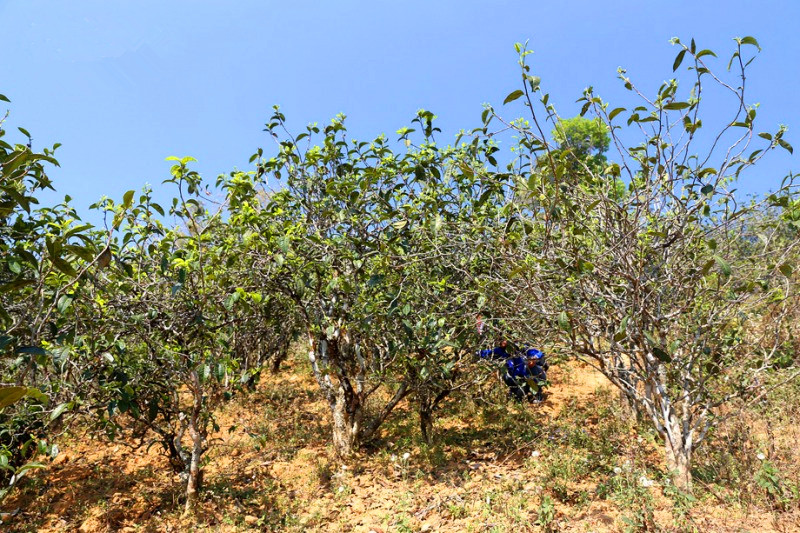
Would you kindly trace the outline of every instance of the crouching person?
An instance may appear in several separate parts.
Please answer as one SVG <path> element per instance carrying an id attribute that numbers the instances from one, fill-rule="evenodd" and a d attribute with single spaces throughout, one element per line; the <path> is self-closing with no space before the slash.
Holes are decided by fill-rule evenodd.
<path id="1" fill-rule="evenodd" d="M 522 350 L 510 346 L 506 340 L 502 340 L 495 348 L 480 351 L 479 356 L 485 359 L 505 361 L 500 371 L 503 382 L 508 386 L 510 395 L 515 399 L 519 401 L 526 399 L 533 402 L 539 402 L 544 398 L 543 389 L 547 379 L 546 375 L 547 365 L 544 353 L 538 350 L 526 348 Z"/>
<path id="2" fill-rule="evenodd" d="M 503 380 L 509 388 L 510 394 L 518 401 L 525 399 L 536 404 L 544 400 L 543 390 L 547 380 L 546 372 L 549 367 L 546 361 L 544 353 L 535 349 L 524 348 L 516 355 L 506 360 L 505 371 Z"/>
<path id="3" fill-rule="evenodd" d="M 547 372 L 549 369 L 549 365 L 546 360 L 544 353 L 537 349 L 527 348 L 525 352 L 528 374 L 529 374 L 528 383 L 530 389 L 533 393 L 533 397 L 532 401 L 537 402 L 541 402 L 544 398 L 544 394 L 543 389 L 547 382 Z"/>
<path id="4" fill-rule="evenodd" d="M 517 355 L 506 360 L 504 372 L 502 376 L 503 381 L 509 388 L 509 392 L 512 397 L 518 401 L 526 399 L 532 401 L 534 397 L 530 381 L 531 375 L 528 369 L 527 359 Z"/>

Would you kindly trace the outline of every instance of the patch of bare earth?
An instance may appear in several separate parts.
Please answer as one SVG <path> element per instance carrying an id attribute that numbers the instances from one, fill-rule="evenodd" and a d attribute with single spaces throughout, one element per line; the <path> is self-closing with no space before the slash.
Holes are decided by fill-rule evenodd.
<path id="1" fill-rule="evenodd" d="M 541 446 L 551 433 L 542 429 L 533 440 L 508 439 L 500 422 L 473 412 L 448 412 L 438 423 L 439 442 L 431 448 L 419 443 L 413 409 L 403 404 L 383 432 L 381 442 L 342 466 L 332 461 L 328 445 L 329 411 L 301 362 L 296 361 L 280 374 L 265 377 L 256 392 L 235 400 L 217 414 L 218 431 L 206 466 L 204 490 L 197 515 L 189 519 L 181 518 L 182 487 L 157 446 L 132 449 L 121 444 L 75 435 L 61 443 L 62 452 L 45 471 L 38 472 L 4 503 L 5 511 L 20 510 L 3 524 L 4 531 L 81 532 L 180 531 L 376 531 L 537 531 L 544 495 L 550 488 L 541 486 L 559 448 Z M 573 365 L 551 369 L 552 386 L 546 401 L 539 405 L 501 404 L 497 411 L 508 420 L 520 417 L 545 429 L 577 406 L 586 407 L 609 398 L 604 378 L 588 367 Z M 552 528 L 562 531 L 620 531 L 624 512 L 614 500 L 596 496 L 597 483 L 585 476 L 564 488 L 568 502 L 554 501 Z M 800 531 L 800 526 L 785 512 L 777 522 L 769 512 L 734 507 L 710 500 L 701 502 L 692 510 L 691 521 L 699 531 Z M 654 518 L 658 523 L 672 524 L 671 502 L 653 486 Z M 579 423 L 589 436 L 595 436 L 602 421 L 588 411 Z M 631 449 L 645 448 L 645 460 L 660 461 L 659 450 L 651 444 L 639 444 L 631 433 Z"/>

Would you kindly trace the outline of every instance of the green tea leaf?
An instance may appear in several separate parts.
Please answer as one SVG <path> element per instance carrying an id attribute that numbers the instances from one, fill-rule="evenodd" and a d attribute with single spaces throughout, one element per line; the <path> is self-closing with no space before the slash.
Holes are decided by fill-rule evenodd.
<path id="1" fill-rule="evenodd" d="M 0 409 L 4 408 L 15 403 L 26 396 L 28 391 L 27 387 L 0 387 Z"/>
<path id="2" fill-rule="evenodd" d="M 683 60 L 686 53 L 686 49 L 682 49 L 677 55 L 673 64 L 673 72 L 677 70 L 680 66 Z"/>
<path id="3" fill-rule="evenodd" d="M 566 311 L 562 311 L 558 317 L 558 321 L 559 327 L 563 330 L 568 333 L 572 333 L 572 330 L 568 315 Z"/>
<path id="4" fill-rule="evenodd" d="M 714 255 L 713 258 L 719 266 L 722 273 L 726 277 L 731 275 L 731 268 L 730 264 L 721 257 L 717 255 Z"/>
<path id="5" fill-rule="evenodd" d="M 507 96 L 503 102 L 503 106 L 504 105 L 513 101 L 519 98 L 525 94 L 522 90 L 515 90 Z"/>
<path id="6" fill-rule="evenodd" d="M 608 114 L 609 120 L 613 120 L 614 116 L 615 117 L 622 112 L 626 110 L 626 108 L 620 107 L 614 109 Z"/>
<path id="7" fill-rule="evenodd" d="M 123 205 L 126 209 L 127 208 L 131 206 L 133 201 L 134 191 L 130 190 L 123 194 Z"/>

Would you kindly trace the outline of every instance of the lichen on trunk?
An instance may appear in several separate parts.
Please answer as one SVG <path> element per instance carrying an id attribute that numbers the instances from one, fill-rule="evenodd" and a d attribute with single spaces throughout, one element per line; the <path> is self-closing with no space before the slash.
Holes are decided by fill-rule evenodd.
<path id="1" fill-rule="evenodd" d="M 409 391 L 405 383 L 401 383 L 392 396 L 375 416 L 365 421 L 364 406 L 368 398 L 385 383 L 378 378 L 367 386 L 367 369 L 365 359 L 359 355 L 360 347 L 352 344 L 352 340 L 345 336 L 330 339 L 324 336 L 318 337 L 309 332 L 309 346 L 308 355 L 314 375 L 331 409 L 332 423 L 332 440 L 335 453 L 341 459 L 347 459 L 360 444 L 372 438 L 380 426 L 399 402 L 406 397 Z"/>
<path id="2" fill-rule="evenodd" d="M 207 428 L 206 421 L 203 417 L 203 391 L 197 371 L 192 371 L 190 388 L 193 398 L 192 408 L 188 420 L 187 427 L 191 441 L 191 453 L 189 458 L 186 491 L 185 515 L 191 514 L 194 510 L 202 484 L 202 470 L 200 466 L 202 456 L 205 450 Z"/>

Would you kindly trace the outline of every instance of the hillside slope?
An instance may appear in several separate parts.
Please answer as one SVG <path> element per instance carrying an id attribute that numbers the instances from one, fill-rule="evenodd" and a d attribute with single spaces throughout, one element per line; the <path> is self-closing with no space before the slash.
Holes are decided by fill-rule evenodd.
<path id="1" fill-rule="evenodd" d="M 216 417 L 220 428 L 207 465 L 200 513 L 193 519 L 181 519 L 181 486 L 156 446 L 134 449 L 121 443 L 93 440 L 78 431 L 61 443 L 62 454 L 5 502 L 6 511 L 19 510 L 4 523 L 8 531 L 295 531 L 524 531 L 546 529 L 562 531 L 614 531 L 633 529 L 724 531 L 800 531 L 797 511 L 775 513 L 728 499 L 717 489 L 700 487 L 700 500 L 686 512 L 665 486 L 658 445 L 649 434 L 618 417 L 617 407 L 603 377 L 587 367 L 575 364 L 553 368 L 551 393 L 542 405 L 519 405 L 506 401 L 499 383 L 494 405 L 476 405 L 467 401 L 453 402 L 437 424 L 437 441 L 431 448 L 420 443 L 415 413 L 402 404 L 382 432 L 380 439 L 342 468 L 331 462 L 328 444 L 328 410 L 301 360 L 294 360 L 278 375 L 265 376 L 255 393 L 234 400 Z"/>

